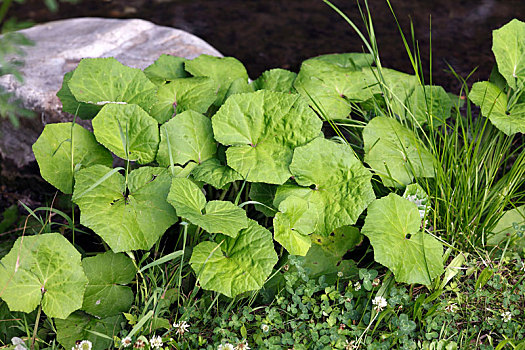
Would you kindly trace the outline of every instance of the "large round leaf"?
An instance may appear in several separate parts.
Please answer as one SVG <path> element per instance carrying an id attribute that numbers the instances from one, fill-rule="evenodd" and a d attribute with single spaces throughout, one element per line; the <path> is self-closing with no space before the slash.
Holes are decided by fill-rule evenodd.
<path id="1" fill-rule="evenodd" d="M 157 101 L 151 110 L 151 114 L 159 123 L 163 123 L 169 120 L 177 114 L 188 110 L 192 110 L 201 113 L 205 113 L 215 100 L 217 95 L 217 84 L 213 79 L 205 77 L 193 77 L 189 78 L 184 78 L 176 79 L 165 85 L 159 87 L 157 94 Z"/>
<path id="2" fill-rule="evenodd" d="M 235 181 L 242 180 L 242 176 L 237 172 L 228 166 L 221 164 L 220 160 L 216 158 L 212 158 L 203 162 L 196 167 L 191 173 L 195 180 L 203 182 L 213 186 L 218 189 L 223 189 L 228 184 Z"/>
<path id="3" fill-rule="evenodd" d="M 41 302 L 43 311 L 48 317 L 65 318 L 81 307 L 87 280 L 81 265 L 81 255 L 63 236 L 57 233 L 50 233 L 41 235 L 20 237 L 15 242 L 12 249 L 0 262 L 0 296 L 8 305 L 11 311 L 32 312 Z"/>
<path id="4" fill-rule="evenodd" d="M 298 74 L 284 69 L 276 68 L 278 69 L 273 69 L 263 72 L 261 76 L 255 80 L 252 84 L 255 90 L 268 90 L 280 92 L 290 93 L 294 93 L 296 92 L 293 84 Z"/>
<path id="5" fill-rule="evenodd" d="M 199 113 L 192 111 L 186 111 L 161 126 L 160 131 L 161 142 L 160 143 L 157 158 L 159 165 L 166 166 L 177 164 L 183 165 L 190 161 L 192 161 L 199 164 L 215 156 L 217 149 L 217 145 L 213 135 L 212 127 L 210 119 Z M 172 160 L 174 164 L 170 164 L 170 152 Z"/>
<path id="6" fill-rule="evenodd" d="M 246 213 L 243 209 L 228 201 L 211 201 L 206 204 L 206 199 L 200 188 L 192 181 L 186 178 L 173 178 L 170 190 L 167 199 L 170 204 L 176 209 L 178 215 L 184 217 L 194 224 L 201 227 L 208 232 L 213 233 L 222 233 L 232 237 L 236 237 L 240 230 L 247 227 L 248 221 Z"/>
<path id="7" fill-rule="evenodd" d="M 418 140 L 416 134 L 392 118 L 384 117 L 376 117 L 370 121 L 363 131 L 363 135 L 365 154 L 365 161 L 380 175 L 385 186 L 395 186 L 400 187 L 411 183 L 414 177 L 434 177 L 433 156 Z"/>
<path id="8" fill-rule="evenodd" d="M 67 85 L 77 101 L 97 105 L 102 105 L 110 103 L 123 103 L 136 104 L 148 111 L 155 101 L 155 95 L 156 87 L 146 76 L 140 69 L 132 68 L 123 65 L 114 58 L 86 58 L 81 61 L 77 67 Z"/>
<path id="9" fill-rule="evenodd" d="M 75 177 L 75 187 L 72 200 L 79 206 L 81 213 L 80 222 L 94 231 L 109 245 L 114 252 L 119 252 L 142 249 L 149 250 L 166 230 L 177 221 L 177 216 L 172 206 L 168 204 L 166 200 L 171 182 L 168 170 L 164 168 L 148 167 L 143 167 L 130 172 L 128 176 L 128 187 L 126 188 L 124 176 L 118 173 L 113 173 L 102 181 L 100 180 L 113 169 L 98 164 L 78 172 Z"/>
<path id="10" fill-rule="evenodd" d="M 57 335 L 56 340 L 66 349 L 74 349 L 77 341 L 82 340 L 89 340 L 92 344 L 92 350 L 104 350 L 111 349 L 113 344 L 113 337 L 118 336 L 121 329 L 121 325 L 124 320 L 123 315 L 118 315 L 107 318 L 101 319 L 90 316 L 80 311 L 77 311 L 64 320 L 55 320 Z"/>
<path id="11" fill-rule="evenodd" d="M 184 63 L 188 59 L 182 57 L 163 54 L 152 64 L 144 69 L 144 73 L 154 84 L 159 85 L 163 85 L 166 81 L 171 81 L 178 78 L 183 78 L 190 75 L 185 71 L 184 67 Z"/>
<path id="12" fill-rule="evenodd" d="M 492 50 L 495 56 L 499 72 L 504 76 L 509 86 L 515 89 L 520 89 L 524 87 L 525 79 L 525 23 L 516 19 L 514 19 L 499 29 L 493 31 L 493 43 Z"/>
<path id="13" fill-rule="evenodd" d="M 288 167 L 291 161 L 294 148 L 305 144 L 309 141 L 318 136 L 321 130 L 322 122 L 308 106 L 299 95 L 260 90 L 252 93 L 239 94 L 231 96 L 212 118 L 213 129 L 216 140 L 225 145 L 232 145 L 227 151 L 227 162 L 229 166 L 241 174 L 247 181 L 280 184 L 284 183 L 291 175 Z"/>
<path id="14" fill-rule="evenodd" d="M 110 104 L 104 106 L 97 116 L 93 120 L 93 128 L 96 139 L 120 158 L 136 161 L 142 164 L 149 163 L 155 159 L 156 154 L 159 142 L 159 133 L 157 121 L 146 113 L 143 109 L 136 105 L 124 105 Z"/>
<path id="15" fill-rule="evenodd" d="M 248 82 L 249 78 L 246 69 L 242 63 L 233 57 L 219 57 L 203 54 L 192 60 L 185 62 L 185 69 L 195 77 L 211 77 L 218 85 L 218 89 L 216 99 L 214 104 L 219 107 L 224 101 L 226 94 L 230 87 L 233 81 L 241 78 Z"/>
<path id="16" fill-rule="evenodd" d="M 492 124 L 507 135 L 511 135 L 518 132 L 525 133 L 525 103 L 516 103 L 509 109 L 507 95 L 496 85 L 487 81 L 474 83 L 468 97 L 475 104 L 480 106 L 482 115 L 489 118 Z"/>
<path id="17" fill-rule="evenodd" d="M 82 119 L 91 119 L 99 112 L 103 105 L 92 104 L 83 102 L 79 102 L 72 93 L 68 85 L 69 81 L 73 75 L 73 72 L 69 72 L 64 75 L 62 86 L 61 89 L 57 92 L 57 96 L 60 100 L 62 104 L 62 111 L 70 113 L 75 115 Z"/>
<path id="18" fill-rule="evenodd" d="M 487 244 L 491 246 L 499 245 L 504 248 L 510 238 L 512 244 L 509 246 L 521 252 L 525 247 L 525 206 L 521 206 L 510 210 L 505 211 L 503 215 L 492 230 L 492 235 L 488 236 Z"/>
<path id="19" fill-rule="evenodd" d="M 88 167 L 95 164 L 99 164 L 111 166 L 113 161 L 111 154 L 95 140 L 93 134 L 77 124 L 67 123 L 47 124 L 42 133 L 32 147 L 43 178 L 64 193 L 72 193 L 73 187 L 73 172 L 80 167 Z"/>
<path id="20" fill-rule="evenodd" d="M 296 149 L 290 167 L 296 182 L 305 188 L 293 186 L 289 194 L 293 194 L 305 199 L 312 205 L 318 208 L 319 219 L 315 232 L 321 235 L 327 235 L 335 229 L 345 225 L 351 225 L 355 223 L 362 212 L 375 198 L 371 183 L 372 174 L 368 171 L 354 155 L 350 146 L 333 142 L 322 138 L 317 138 L 308 144 Z"/>
<path id="21" fill-rule="evenodd" d="M 240 231 L 236 238 L 221 236 L 223 240 L 220 246 L 214 242 L 203 242 L 194 247 L 190 263 L 204 289 L 216 291 L 229 297 L 233 297 L 243 292 L 260 289 L 270 274 L 278 259 L 273 247 L 273 241 L 271 233 L 253 220 L 249 220 L 248 227 Z"/>
<path id="22" fill-rule="evenodd" d="M 430 235 L 420 230 L 421 222 L 420 214 L 415 204 L 391 192 L 391 194 L 373 202 L 369 207 L 362 231 L 370 240 L 373 247 L 375 260 L 387 267 L 393 272 L 397 281 L 405 283 L 417 283 L 429 285 L 435 277 L 439 276 L 443 271 L 443 263 L 442 258 L 443 248 L 440 242 Z"/>
<path id="23" fill-rule="evenodd" d="M 83 310 L 99 318 L 104 318 L 128 311 L 134 300 L 134 295 L 130 287 L 124 285 L 131 283 L 136 273 L 136 269 L 130 258 L 121 253 L 117 254 L 110 251 L 105 253 L 83 259 L 82 264 L 85 273 L 88 279 L 82 307 Z"/>
<path id="24" fill-rule="evenodd" d="M 444 89 L 440 86 L 432 85 L 427 85 L 423 86 L 416 82 L 411 86 L 407 86 L 400 84 L 395 84 L 392 93 L 396 94 L 393 100 L 398 103 L 392 103 L 393 110 L 400 118 L 415 122 L 421 125 L 433 118 L 433 125 L 438 125 L 443 124 L 448 117 L 450 117 L 452 106 L 452 101 Z M 408 82 L 415 80 L 412 76 L 408 76 L 412 78 Z M 397 100 L 398 97 L 403 98 L 401 101 Z"/>
<path id="25" fill-rule="evenodd" d="M 292 255 L 306 255 L 311 245 L 309 234 L 313 232 L 319 220 L 319 213 L 316 207 L 310 206 L 306 199 L 292 195 L 283 200 L 279 205 L 279 211 L 274 218 L 274 239 L 278 242 Z"/>

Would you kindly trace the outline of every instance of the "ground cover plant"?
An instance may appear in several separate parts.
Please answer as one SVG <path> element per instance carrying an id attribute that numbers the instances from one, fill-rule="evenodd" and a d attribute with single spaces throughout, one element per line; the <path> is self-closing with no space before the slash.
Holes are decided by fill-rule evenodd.
<path id="1" fill-rule="evenodd" d="M 143 71 L 125 66 L 113 58 L 83 59 L 74 71 L 66 74 L 59 94 L 64 110 L 75 116 L 71 123 L 48 124 L 32 148 L 43 178 L 64 194 L 46 208 L 28 209 L 42 229 L 15 237 L 0 261 L 0 296 L 4 345 L 14 348 L 106 349 L 113 347 L 196 349 L 293 348 L 297 349 L 408 348 L 442 349 L 524 347 L 523 257 L 525 224 L 523 189 L 525 153 L 519 140 L 525 118 L 525 60 L 525 23 L 515 20 L 494 32 L 494 53 L 498 64 L 488 82 L 479 82 L 455 95 L 425 81 L 417 58 L 408 50 L 415 69 L 412 75 L 382 67 L 370 17 L 366 21 L 371 40 L 364 43 L 368 52 L 326 55 L 306 60 L 298 73 L 274 68 L 252 82 L 241 62 L 231 57 L 200 56 L 192 60 L 164 55 Z M 93 133 L 77 123 L 78 119 L 91 119 Z M 481 116 L 474 114 L 472 104 L 480 107 Z"/>

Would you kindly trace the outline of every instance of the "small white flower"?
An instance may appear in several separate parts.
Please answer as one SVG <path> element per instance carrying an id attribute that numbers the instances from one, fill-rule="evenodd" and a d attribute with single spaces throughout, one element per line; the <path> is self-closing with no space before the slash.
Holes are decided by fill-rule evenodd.
<path id="1" fill-rule="evenodd" d="M 248 350 L 252 349 L 248 346 L 248 344 L 246 340 L 244 340 L 237 344 L 237 347 L 236 345 L 235 350 Z"/>
<path id="2" fill-rule="evenodd" d="M 455 304 L 450 304 L 445 307 L 445 311 L 449 313 L 454 313 L 458 310 L 458 306 Z"/>
<path id="3" fill-rule="evenodd" d="M 217 349 L 218 350 L 235 350 L 234 346 L 233 345 L 229 343 L 225 343 L 224 345 L 222 344 L 219 345 Z"/>
<path id="4" fill-rule="evenodd" d="M 387 305 L 387 302 L 385 298 L 381 296 L 376 296 L 372 301 L 373 306 L 374 304 L 374 309 L 378 312 L 382 311 Z"/>
<path id="5" fill-rule="evenodd" d="M 92 349 L 92 345 L 91 341 L 87 340 L 83 340 L 79 342 L 71 349 L 74 350 L 90 350 Z"/>
<path id="6" fill-rule="evenodd" d="M 11 338 L 11 341 L 14 346 L 14 350 L 27 350 L 27 348 L 24 341 L 20 338 L 18 337 L 15 337 Z"/>
<path id="7" fill-rule="evenodd" d="M 340 270 L 337 274 L 337 275 L 339 278 L 343 277 L 343 272 L 341 271 Z"/>
<path id="8" fill-rule="evenodd" d="M 354 283 L 354 287 L 355 291 L 359 291 L 361 289 L 361 285 L 359 281 L 358 281 Z"/>
<path id="9" fill-rule="evenodd" d="M 150 340 L 150 344 L 151 348 L 161 348 L 163 345 L 162 338 L 159 336 L 153 336 Z"/>
<path id="10" fill-rule="evenodd" d="M 345 346 L 345 350 L 352 350 L 357 349 L 357 345 L 355 344 L 355 340 L 350 341 L 346 340 Z"/>
<path id="11" fill-rule="evenodd" d="M 181 321 L 177 323 L 172 324 L 174 325 L 173 326 L 176 330 L 176 332 L 177 334 L 183 336 L 185 332 L 189 331 L 189 329 L 190 325 L 185 321 Z"/>
<path id="12" fill-rule="evenodd" d="M 503 320 L 503 322 L 507 322 L 511 321 L 512 315 L 510 311 L 506 311 L 502 313 L 501 316 Z"/>
<path id="13" fill-rule="evenodd" d="M 270 327 L 268 326 L 270 325 L 264 324 L 261 325 L 261 330 L 265 333 L 269 332 Z"/>
<path id="14" fill-rule="evenodd" d="M 123 348 L 124 347 L 128 347 L 132 344 L 132 340 L 131 337 L 127 336 L 128 337 L 123 338 L 121 342 Z"/>

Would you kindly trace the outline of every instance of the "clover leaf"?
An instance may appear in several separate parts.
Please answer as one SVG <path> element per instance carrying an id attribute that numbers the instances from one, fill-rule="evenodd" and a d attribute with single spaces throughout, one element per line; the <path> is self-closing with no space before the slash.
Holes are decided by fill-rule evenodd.
<path id="1" fill-rule="evenodd" d="M 117 254 L 110 251 L 105 253 L 83 259 L 82 264 L 85 273 L 88 279 L 82 307 L 84 311 L 99 318 L 104 318 L 116 315 L 123 312 L 128 311 L 134 300 L 134 295 L 130 287 L 124 285 L 131 283 L 136 273 L 136 269 L 130 258 L 121 253 Z"/>
<path id="2" fill-rule="evenodd" d="M 158 124 L 155 119 L 148 115 L 143 109 L 136 105 L 125 105 L 109 104 L 104 106 L 92 122 L 95 136 L 98 141 L 110 150 L 116 155 L 121 158 L 139 162 L 141 164 L 149 163 L 155 159 L 159 142 L 159 135 Z"/>
<path id="3" fill-rule="evenodd" d="M 302 99 L 299 95 L 260 90 L 252 93 L 238 94 L 231 96 L 212 118 L 212 123 L 215 139 L 222 144 L 230 146 L 226 152 L 227 164 L 242 175 L 248 182 L 264 182 L 272 184 L 283 184 L 291 175 L 289 168 L 294 148 L 305 144 L 320 134 L 322 122 Z"/>
<path id="4" fill-rule="evenodd" d="M 393 193 L 392 193 L 387 196 L 375 201 L 369 206 L 362 233 L 368 237 L 373 248 L 375 261 L 389 268 L 394 274 L 396 281 L 410 284 L 417 283 L 429 285 L 435 277 L 439 276 L 443 271 L 443 263 L 442 258 L 443 248 L 440 242 L 430 235 L 420 230 L 421 220 L 417 205 Z"/>
<path id="5" fill-rule="evenodd" d="M 499 72 L 504 76 L 509 86 L 515 89 L 520 89 L 524 88 L 525 80 L 525 23 L 516 19 L 514 19 L 499 29 L 493 31 L 493 43 L 492 50 L 495 56 Z"/>
<path id="6" fill-rule="evenodd" d="M 192 181 L 186 178 L 173 178 L 167 200 L 176 210 L 178 215 L 186 219 L 210 233 L 222 233 L 231 237 L 236 237 L 240 230 L 247 227 L 248 223 L 246 213 L 243 209 L 228 201 L 211 201 L 206 204 L 206 199 L 200 188 Z"/>
<path id="7" fill-rule="evenodd" d="M 525 133 L 525 103 L 516 103 L 509 107 L 507 95 L 495 84 L 487 81 L 474 83 L 469 94 L 469 99 L 475 104 L 481 108 L 481 114 L 489 119 L 491 123 L 504 133 L 509 136 L 518 132 Z"/>
<path id="8" fill-rule="evenodd" d="M 315 206 L 319 214 L 319 218 L 316 228 L 315 233 L 322 235 L 327 235 L 335 229 L 345 225 L 351 225 L 355 223 L 362 212 L 375 198 L 371 183 L 372 175 L 355 156 L 350 146 L 333 142 L 322 138 L 317 138 L 304 146 L 296 148 L 290 168 L 296 182 L 303 187 L 293 186 L 281 186 L 277 192 L 287 192 L 284 196 L 276 194 L 275 205 L 279 205 L 280 201 L 288 195 L 295 195 L 307 200 L 309 204 Z"/>
<path id="9" fill-rule="evenodd" d="M 96 164 L 111 166 L 113 161 L 111 154 L 103 147 L 97 143 L 93 134 L 78 124 L 68 123 L 57 123 L 55 124 L 47 124 L 42 133 L 32 147 L 37 162 L 39 166 L 42 177 L 51 184 L 64 193 L 69 194 L 73 192 L 73 176 L 76 169 L 87 167 Z"/>
<path id="10" fill-rule="evenodd" d="M 112 169 L 101 165 L 96 165 L 79 171 L 75 177 L 75 186 L 72 200 L 79 206 L 81 212 L 80 223 L 90 228 L 106 242 L 114 252 L 121 252 L 142 249 L 149 250 L 166 230 L 177 221 L 177 216 L 172 206 L 168 204 L 166 200 L 171 183 L 168 169 L 155 167 L 144 167 L 131 171 L 127 178 L 127 188 L 125 177 L 117 172 L 111 173 Z"/>
<path id="11" fill-rule="evenodd" d="M 183 165 L 191 161 L 199 164 L 215 156 L 217 149 L 217 144 L 213 137 L 212 125 L 210 119 L 199 113 L 192 111 L 186 111 L 162 125 L 160 129 L 160 133 L 161 139 L 157 156 L 158 163 L 162 166 L 168 166 L 176 164 Z M 171 158 L 174 164 L 170 164 L 170 152 Z"/>
<path id="12" fill-rule="evenodd" d="M 113 345 L 113 337 L 118 336 L 122 327 L 121 325 L 124 320 L 123 315 L 116 315 L 111 317 L 100 319 L 86 314 L 80 311 L 77 311 L 64 320 L 55 319 L 56 330 L 57 334 L 56 339 L 65 349 L 74 349 L 78 340 L 87 340 L 91 342 L 93 350 L 99 350 L 110 349 Z"/>
<path id="13" fill-rule="evenodd" d="M 400 187 L 409 184 L 414 177 L 434 177 L 433 156 L 418 139 L 414 132 L 410 130 L 394 119 L 380 116 L 372 119 L 363 130 L 363 137 L 365 153 L 364 161 L 370 165 L 380 176 L 385 186 L 392 186 Z"/>
<path id="14" fill-rule="evenodd" d="M 81 255 L 68 240 L 58 233 L 49 233 L 40 235 L 19 237 L 15 242 L 12 249 L 0 262 L 0 296 L 8 304 L 10 311 L 18 311 L 30 313 L 41 303 L 43 312 L 49 317 L 65 318 L 82 306 L 82 301 L 86 285 L 88 281 L 81 265 Z"/>
<path id="15" fill-rule="evenodd" d="M 218 87 L 216 98 L 214 104 L 219 107 L 224 102 L 226 94 L 234 80 L 241 78 L 248 82 L 248 74 L 243 64 L 233 57 L 219 57 L 203 54 L 190 61 L 185 62 L 185 69 L 191 74 L 196 77 L 210 77 L 217 83 Z"/>
<path id="16" fill-rule="evenodd" d="M 146 76 L 140 69 L 128 67 L 120 63 L 114 58 L 87 58 L 81 60 L 67 84 L 71 92 L 77 101 L 95 105 L 102 105 L 114 103 L 119 103 L 136 104 L 146 111 L 148 111 L 155 101 L 155 95 L 156 87 Z"/>
<path id="17" fill-rule="evenodd" d="M 260 289 L 272 271 L 273 267 L 277 262 L 278 258 L 275 252 L 271 233 L 254 221 L 249 219 L 247 228 L 241 230 L 235 238 L 220 235 L 219 239 L 223 241 L 219 244 L 209 241 L 201 243 L 194 248 L 190 262 L 192 268 L 196 274 L 201 285 L 204 289 L 219 292 L 229 297 L 233 297 L 243 292 Z"/>
<path id="18" fill-rule="evenodd" d="M 171 81 L 180 78 L 184 78 L 190 76 L 184 69 L 184 64 L 187 60 L 187 58 L 163 54 L 152 64 L 144 69 L 144 73 L 148 78 L 152 82 L 157 85 L 162 85 L 168 81 Z"/>
<path id="19" fill-rule="evenodd" d="M 169 120 L 178 114 L 188 110 L 192 110 L 201 113 L 205 113 L 215 100 L 217 95 L 217 84 L 213 79 L 205 77 L 192 77 L 186 78 L 175 79 L 168 83 L 159 87 L 157 93 L 157 102 L 151 107 L 151 114 L 159 123 L 163 123 Z"/>

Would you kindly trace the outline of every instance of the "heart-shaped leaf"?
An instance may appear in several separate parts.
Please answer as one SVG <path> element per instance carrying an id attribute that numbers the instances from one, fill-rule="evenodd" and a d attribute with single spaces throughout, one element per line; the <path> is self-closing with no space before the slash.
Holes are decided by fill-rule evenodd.
<path id="1" fill-rule="evenodd" d="M 525 133 L 525 103 L 516 103 L 508 109 L 508 100 L 506 94 L 496 85 L 487 81 L 474 83 L 468 97 L 472 102 L 480 107 L 482 115 L 489 118 L 492 124 L 507 135 L 511 135 L 518 132 Z"/>
<path id="2" fill-rule="evenodd" d="M 273 204 L 277 204 L 288 195 L 295 195 L 307 200 L 309 204 L 316 207 L 320 218 L 317 224 L 315 233 L 322 235 L 327 235 L 335 229 L 345 225 L 351 225 L 355 223 L 362 212 L 375 198 L 371 183 L 372 174 L 368 171 L 354 155 L 350 146 L 336 143 L 322 138 L 317 138 L 304 146 L 296 148 L 290 168 L 296 182 L 303 187 L 293 186 L 281 186 L 280 191 L 286 190 L 287 194 L 280 199 L 276 198 Z"/>
<path id="3" fill-rule="evenodd" d="M 216 158 L 212 158 L 203 162 L 196 167 L 191 173 L 195 180 L 207 183 L 218 189 L 223 189 L 228 184 L 235 181 L 242 180 L 242 176 L 237 172 L 228 166 L 221 164 L 220 160 Z"/>
<path id="4" fill-rule="evenodd" d="M 433 156 L 418 140 L 416 134 L 392 118 L 384 117 L 380 116 L 372 119 L 364 129 L 363 135 L 365 154 L 365 162 L 369 164 L 380 176 L 385 186 L 394 186 L 401 187 L 410 183 L 414 177 L 434 177 Z"/>
<path id="5" fill-rule="evenodd" d="M 278 69 L 273 69 L 263 72 L 263 74 L 252 83 L 255 90 L 268 90 L 287 93 L 295 93 L 296 91 L 293 84 L 298 74 L 284 69 L 276 68 Z"/>
<path id="6" fill-rule="evenodd" d="M 274 206 L 274 200 L 276 192 L 278 186 L 262 183 L 252 183 L 250 186 L 249 196 L 251 200 L 261 203 L 262 204 L 255 204 L 254 206 L 258 211 L 262 212 L 265 216 L 270 217 L 274 217 L 278 210 Z"/>
<path id="7" fill-rule="evenodd" d="M 127 312 L 132 304 L 134 299 L 134 295 L 130 287 L 124 285 L 131 283 L 136 273 L 136 269 L 130 258 L 121 253 L 117 254 L 110 251 L 93 257 L 85 258 L 81 262 L 88 280 L 84 297 L 82 309 L 90 314 L 100 318 L 104 318 L 116 315 L 123 312 Z"/>
<path id="8" fill-rule="evenodd" d="M 252 93 L 239 94 L 231 96 L 212 118 L 212 122 L 215 139 L 224 145 L 230 146 L 226 152 L 228 165 L 242 175 L 247 181 L 280 184 L 284 183 L 291 175 L 288 167 L 291 161 L 294 148 L 305 144 L 320 134 L 322 122 L 302 99 L 299 95 L 260 90 Z"/>
<path id="9" fill-rule="evenodd" d="M 433 125 L 440 125 L 444 123 L 446 119 L 450 117 L 452 106 L 452 101 L 444 89 L 440 86 L 432 85 L 434 86 L 427 85 L 423 86 L 419 84 L 414 84 L 408 87 L 398 83 L 394 85 L 393 94 L 405 99 L 396 103 L 392 103 L 393 111 L 402 119 L 408 120 L 412 122 L 415 121 L 421 125 L 433 118 Z M 409 79 L 409 81 L 414 81 L 414 79 Z"/>
<path id="10" fill-rule="evenodd" d="M 432 280 L 443 272 L 443 248 L 440 242 L 430 235 L 420 230 L 421 220 L 419 212 L 415 204 L 391 192 L 388 196 L 375 201 L 369 206 L 362 232 L 369 238 L 374 250 L 374 260 L 387 267 L 394 273 L 396 281 L 409 284 L 418 283 L 427 285 L 431 284 Z"/>
<path id="11" fill-rule="evenodd" d="M 155 62 L 143 70 L 145 74 L 155 85 L 162 85 L 168 81 L 174 80 L 178 78 L 184 78 L 190 75 L 184 70 L 184 64 L 187 60 L 186 58 L 164 54 L 162 54 Z"/>
<path id="12" fill-rule="evenodd" d="M 213 135 L 212 127 L 210 119 L 199 113 L 192 111 L 186 111 L 177 116 L 161 126 L 160 131 L 161 140 L 157 156 L 158 163 L 162 166 L 170 166 L 170 153 L 174 164 L 185 165 L 189 160 L 199 164 L 215 156 L 217 149 L 217 145 Z"/>
<path id="13" fill-rule="evenodd" d="M 274 239 L 278 242 L 292 255 L 306 255 L 311 245 L 311 241 L 309 235 L 314 231 L 319 219 L 318 208 L 309 205 L 308 201 L 299 197 L 291 195 L 284 200 L 279 205 L 279 211 L 274 218 Z"/>
<path id="14" fill-rule="evenodd" d="M 520 89 L 524 87 L 525 79 L 525 23 L 516 19 L 514 19 L 499 29 L 493 31 L 493 43 L 492 50 L 495 56 L 499 72 L 504 76 L 509 86 L 515 89 Z"/>
<path id="15" fill-rule="evenodd" d="M 127 189 L 124 176 L 118 173 L 113 173 L 103 181 L 96 185 L 104 176 L 110 173 L 112 169 L 98 164 L 78 172 L 75 177 L 75 187 L 72 200 L 79 206 L 81 213 L 80 223 L 90 228 L 106 242 L 114 252 L 121 252 L 140 249 L 149 250 L 167 229 L 177 221 L 177 216 L 173 208 L 166 200 L 171 182 L 171 176 L 166 168 L 142 167 L 129 173 Z"/>
<path id="16" fill-rule="evenodd" d="M 97 105 L 104 105 L 110 103 L 125 103 L 138 105 L 148 112 L 155 101 L 156 87 L 146 76 L 140 69 L 132 68 L 123 65 L 114 58 L 86 58 L 81 61 L 77 67 L 68 83 L 68 87 L 77 101 Z"/>
<path id="17" fill-rule="evenodd" d="M 173 178 L 167 200 L 176 210 L 178 215 L 184 217 L 194 224 L 201 227 L 209 233 L 222 233 L 231 237 L 236 237 L 240 230 L 247 227 L 248 221 L 245 211 L 234 204 L 226 201 L 211 201 L 206 204 L 206 199 L 200 188 L 192 181 L 186 178 Z"/>
<path id="18" fill-rule="evenodd" d="M 95 136 L 98 141 L 120 158 L 138 162 L 141 164 L 149 163 L 155 159 L 156 154 L 159 143 L 159 131 L 157 121 L 146 113 L 143 109 L 136 105 L 125 105 L 109 104 L 104 106 L 92 122 Z"/>
<path id="19" fill-rule="evenodd" d="M 218 90 L 214 105 L 219 106 L 224 102 L 226 94 L 234 80 L 241 78 L 248 82 L 249 78 L 246 69 L 242 63 L 233 57 L 217 57 L 203 54 L 192 60 L 185 63 L 185 69 L 195 77 L 211 77 L 218 85 Z"/>
<path id="20" fill-rule="evenodd" d="M 58 123 L 56 124 L 47 124 L 42 133 L 32 147 L 43 178 L 62 192 L 68 194 L 72 193 L 73 189 L 73 172 L 80 167 L 84 168 L 96 164 L 111 166 L 113 161 L 111 154 L 103 147 L 97 143 L 93 134 L 77 124 L 67 123 Z"/>
<path id="21" fill-rule="evenodd" d="M 204 289 L 216 291 L 229 297 L 233 297 L 243 292 L 260 289 L 272 271 L 273 267 L 277 262 L 277 255 L 274 250 L 272 236 L 270 232 L 252 220 L 248 220 L 248 227 L 240 231 L 238 235 L 234 238 L 224 236 L 218 237 L 223 240 L 220 245 L 214 242 L 203 242 L 194 247 L 190 263 L 198 278 L 201 285 Z"/>
<path id="22" fill-rule="evenodd" d="M 80 340 L 87 340 L 91 342 L 93 350 L 104 350 L 112 348 L 113 342 L 113 338 L 118 335 L 122 328 L 121 325 L 124 320 L 123 315 L 118 315 L 107 318 L 101 319 L 88 315 L 78 310 L 66 319 L 62 320 L 56 319 L 55 322 L 57 334 L 56 340 L 66 349 L 75 349 L 76 342 Z"/>
<path id="23" fill-rule="evenodd" d="M 491 246 L 495 246 L 499 244 L 503 248 L 510 238 L 512 244 L 511 247 L 520 251 L 525 248 L 525 206 L 521 206 L 510 210 L 505 211 L 503 215 L 492 230 L 492 235 L 487 239 L 487 244 Z"/>
<path id="24" fill-rule="evenodd" d="M 68 85 L 69 81 L 73 75 L 73 72 L 69 72 L 64 75 L 62 86 L 61 89 L 57 92 L 57 96 L 60 100 L 62 104 L 62 111 L 70 113 L 75 115 L 82 119 L 91 119 L 99 112 L 103 105 L 91 104 L 77 101 L 77 100 L 70 90 Z"/>
<path id="25" fill-rule="evenodd" d="M 31 312 L 41 303 L 43 312 L 49 317 L 65 318 L 82 306 L 82 301 L 86 285 L 88 281 L 81 265 L 81 255 L 68 240 L 58 233 L 49 233 L 40 235 L 19 237 L 15 242 L 12 249 L 0 262 L 0 296 L 8 305 L 11 311 Z"/>
<path id="26" fill-rule="evenodd" d="M 205 77 L 193 77 L 185 78 L 175 79 L 169 83 L 159 87 L 157 94 L 157 103 L 154 104 L 151 110 L 151 114 L 159 123 L 163 123 L 169 120 L 179 113 L 189 110 L 201 113 L 206 113 L 208 109 L 213 103 L 217 96 L 217 84 L 213 79 Z"/>

